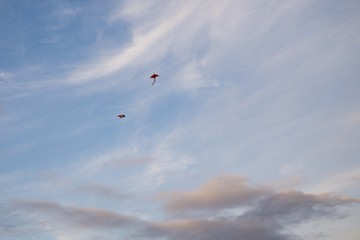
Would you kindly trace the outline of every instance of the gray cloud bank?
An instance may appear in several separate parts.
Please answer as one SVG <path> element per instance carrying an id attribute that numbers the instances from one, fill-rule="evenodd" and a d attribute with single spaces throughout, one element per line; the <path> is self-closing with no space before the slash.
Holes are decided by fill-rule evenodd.
<path id="1" fill-rule="evenodd" d="M 188 191 L 181 191 L 163 192 L 158 196 L 163 205 L 165 216 L 164 220 L 144 220 L 137 216 L 131 216 L 108 210 L 64 205 L 57 202 L 32 200 L 13 200 L 2 212 L 0 232 L 9 236 L 21 230 L 21 226 L 15 225 L 26 222 L 27 227 L 32 226 L 32 231 L 45 231 L 43 226 L 47 226 L 46 231 L 75 232 L 79 235 L 85 230 L 87 236 L 90 231 L 100 237 L 103 233 L 105 239 L 117 239 L 120 233 L 131 239 L 194 239 L 198 240 L 207 239 L 241 239 L 274 240 L 299 239 L 299 237 L 287 231 L 289 227 L 315 220 L 331 220 L 340 216 L 339 207 L 359 203 L 360 199 L 328 193 L 318 194 L 308 194 L 300 191 L 292 190 L 278 192 L 266 186 L 252 186 L 241 176 L 225 175 L 211 179 L 206 183 L 195 189 Z M 115 231 L 113 236 L 108 235 L 110 230 Z"/>

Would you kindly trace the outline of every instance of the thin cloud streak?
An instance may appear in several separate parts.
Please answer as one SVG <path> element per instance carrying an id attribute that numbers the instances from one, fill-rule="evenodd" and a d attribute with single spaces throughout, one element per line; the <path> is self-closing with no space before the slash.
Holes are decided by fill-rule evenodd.
<path id="1" fill-rule="evenodd" d="M 15 207 L 21 210 L 32 212 L 42 215 L 42 214 L 49 215 L 55 223 L 64 224 L 68 227 L 95 228 L 113 228 L 130 226 L 138 223 L 136 218 L 119 214 L 109 211 L 100 209 L 88 208 L 81 208 L 68 206 L 64 206 L 58 203 L 54 202 L 31 200 L 14 200 L 12 203 Z"/>
<path id="2" fill-rule="evenodd" d="M 127 193 L 116 188 L 110 187 L 103 184 L 98 184 L 100 183 L 92 182 L 94 183 L 89 183 L 79 186 L 79 187 L 75 189 L 81 193 L 83 193 L 96 196 L 100 198 L 110 199 L 120 201 L 128 200 L 132 198 L 133 196 L 132 194 L 128 193 Z"/>

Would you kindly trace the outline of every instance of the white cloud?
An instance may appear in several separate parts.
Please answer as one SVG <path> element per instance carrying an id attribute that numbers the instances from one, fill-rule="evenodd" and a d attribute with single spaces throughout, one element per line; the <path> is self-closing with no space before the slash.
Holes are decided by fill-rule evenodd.
<path id="1" fill-rule="evenodd" d="M 193 61 L 189 63 L 182 67 L 174 77 L 174 84 L 176 89 L 191 90 L 197 90 L 202 88 L 211 87 L 215 87 L 219 86 L 219 82 L 215 79 L 208 78 L 208 80 L 204 75 L 203 77 L 203 72 L 206 67 L 205 68 L 206 63 L 198 62 Z"/>
<path id="2" fill-rule="evenodd" d="M 287 164 L 280 167 L 280 173 L 283 175 L 292 175 L 296 172 L 300 172 L 298 171 L 298 167 L 295 165 L 291 164 Z"/>
<path id="3" fill-rule="evenodd" d="M 360 193 L 357 188 L 359 186 L 360 182 L 360 168 L 353 168 L 355 169 L 351 169 L 344 171 L 338 172 L 338 173 L 327 177 L 316 184 L 310 186 L 309 190 L 316 192 L 328 191 L 331 192 L 351 192 L 357 195 L 359 195 Z"/>
<path id="4" fill-rule="evenodd" d="M 160 148 L 155 151 L 154 156 L 155 160 L 150 166 L 146 168 L 143 174 L 143 179 L 142 181 L 145 186 L 152 188 L 156 188 L 161 185 L 165 182 L 175 178 L 183 176 L 183 175 L 194 162 L 190 156 L 178 152 L 174 152 L 169 149 Z"/>
<path id="5" fill-rule="evenodd" d="M 172 32 L 176 31 L 177 25 L 182 22 L 188 13 L 185 11 L 180 11 L 173 14 L 170 20 L 164 21 L 148 29 L 140 30 L 135 27 L 133 39 L 129 46 L 110 56 L 101 56 L 97 59 L 93 60 L 93 62 L 80 67 L 69 75 L 69 82 L 77 84 L 84 83 L 95 80 L 122 70 L 127 67 L 132 66 L 144 66 L 151 61 L 156 61 L 165 54 L 170 43 L 168 37 Z"/>
<path id="6" fill-rule="evenodd" d="M 53 14 L 57 17 L 61 18 L 66 17 L 72 17 L 77 15 L 80 13 L 81 9 L 78 7 L 75 8 L 73 7 L 65 1 L 61 0 L 56 0 L 58 1 L 46 1 L 46 3 L 51 5 L 53 8 Z"/>
<path id="7" fill-rule="evenodd" d="M 119 169 L 125 167 L 134 166 L 140 164 L 146 164 L 153 161 L 153 158 L 151 154 L 147 154 L 147 156 L 143 150 L 140 151 L 138 145 L 135 143 L 133 143 L 128 145 L 115 147 L 107 150 L 101 151 L 94 156 L 86 156 L 82 157 L 77 164 L 81 165 L 81 167 L 75 170 L 85 175 L 90 176 L 100 174 L 110 169 Z"/>

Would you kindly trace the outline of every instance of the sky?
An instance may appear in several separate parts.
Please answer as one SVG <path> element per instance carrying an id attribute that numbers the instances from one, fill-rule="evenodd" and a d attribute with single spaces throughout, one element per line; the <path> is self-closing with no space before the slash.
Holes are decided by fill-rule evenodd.
<path id="1" fill-rule="evenodd" d="M 10 240 L 36 239 L 41 240 L 180 240 L 184 239 L 203 240 L 303 240 L 357 240 L 360 236 L 358 225 L 360 221 L 360 81 L 360 2 L 356 0 L 273 0 L 121 0 L 0 0 L 0 238 Z M 150 77 L 154 72 L 160 75 L 153 86 Z M 125 114 L 126 118 L 118 119 L 117 114 Z"/>

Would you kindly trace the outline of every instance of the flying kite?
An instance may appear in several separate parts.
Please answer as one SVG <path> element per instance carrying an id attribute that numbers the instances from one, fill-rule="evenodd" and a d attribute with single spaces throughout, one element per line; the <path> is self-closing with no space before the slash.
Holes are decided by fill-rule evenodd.
<path id="1" fill-rule="evenodd" d="M 117 116 L 120 118 L 120 119 L 125 117 L 125 114 L 121 114 Z"/>
<path id="2" fill-rule="evenodd" d="M 152 84 L 153 86 L 156 80 L 156 78 L 160 75 L 153 73 L 155 74 L 152 74 L 150 78 L 153 78 L 154 80 Z"/>

